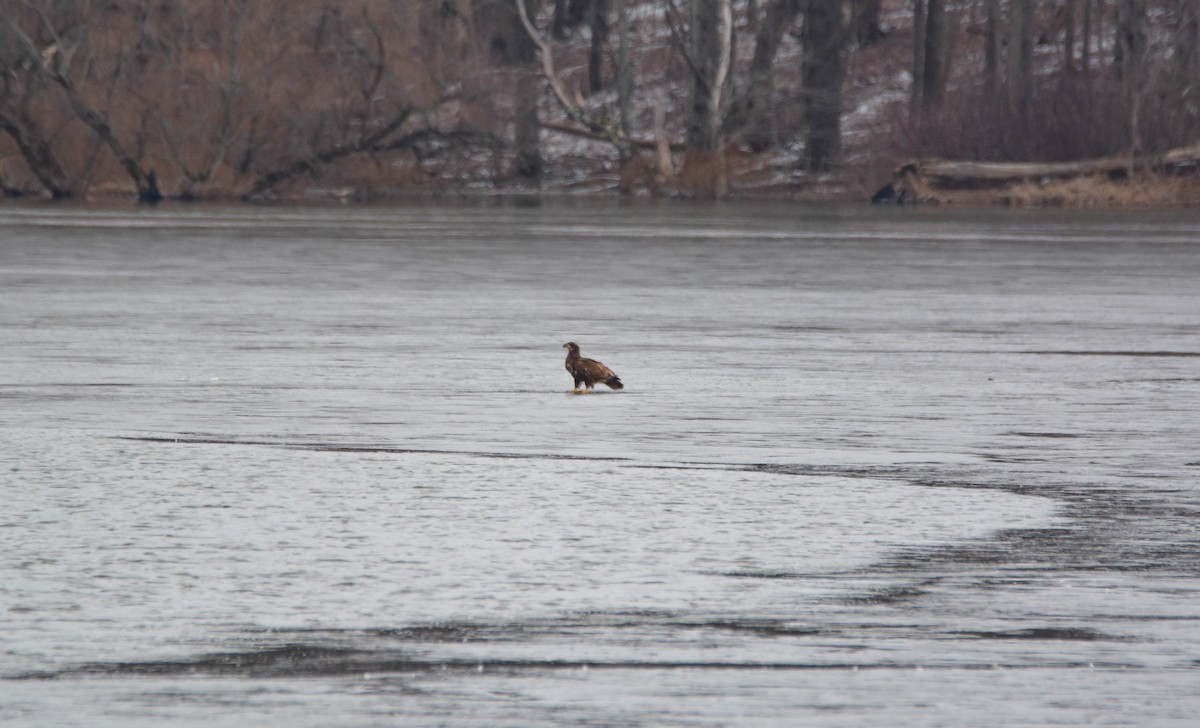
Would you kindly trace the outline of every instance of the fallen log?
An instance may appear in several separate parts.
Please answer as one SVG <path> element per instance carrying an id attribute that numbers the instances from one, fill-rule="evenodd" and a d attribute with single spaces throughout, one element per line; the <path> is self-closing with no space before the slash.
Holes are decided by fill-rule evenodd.
<path id="1" fill-rule="evenodd" d="M 987 162 L 935 159 L 909 161 L 897 167 L 891 181 L 874 194 L 872 202 L 899 204 L 942 201 L 938 196 L 960 192 L 1001 191 L 1023 184 L 1047 184 L 1052 182 L 1082 178 L 1127 179 L 1140 171 L 1166 175 L 1194 174 L 1200 167 L 1200 144 L 1170 150 L 1165 153 L 1134 158 L 1124 155 L 1069 162 Z"/>

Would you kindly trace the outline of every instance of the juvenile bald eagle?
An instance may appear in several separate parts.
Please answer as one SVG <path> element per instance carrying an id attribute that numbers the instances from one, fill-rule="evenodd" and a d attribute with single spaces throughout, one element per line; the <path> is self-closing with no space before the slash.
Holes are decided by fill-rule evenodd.
<path id="1" fill-rule="evenodd" d="M 618 376 L 608 367 L 596 360 L 580 357 L 580 347 L 575 342 L 569 342 L 563 346 L 569 350 L 565 362 L 565 367 L 574 379 L 574 386 L 572 393 L 588 393 L 597 382 L 602 382 L 612 389 L 619 390 L 623 388 L 623 384 Z"/>

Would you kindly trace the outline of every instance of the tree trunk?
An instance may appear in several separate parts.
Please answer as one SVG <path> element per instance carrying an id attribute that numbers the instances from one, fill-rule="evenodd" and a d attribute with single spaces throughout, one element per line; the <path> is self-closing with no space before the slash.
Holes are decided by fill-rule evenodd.
<path id="1" fill-rule="evenodd" d="M 1023 118 L 1026 114 L 1032 97 L 1033 71 L 1033 20 L 1034 0 L 1010 0 L 1008 20 L 1008 41 L 1006 65 L 1006 75 L 1007 97 L 1010 113 Z"/>
<path id="2" fill-rule="evenodd" d="M 608 11 L 608 0 L 592 0 L 590 16 L 590 31 L 591 39 L 588 62 L 589 89 L 591 93 L 598 93 L 604 89 L 603 64 L 606 44 L 609 34 Z"/>
<path id="3" fill-rule="evenodd" d="M 926 17 L 925 47 L 922 60 L 923 60 L 922 104 L 927 109 L 935 108 L 940 103 L 943 95 L 945 82 L 945 60 L 944 51 L 945 21 L 944 0 L 927 0 Z"/>
<path id="4" fill-rule="evenodd" d="M 1176 8 L 1174 46 L 1173 90 L 1180 102 L 1180 110 L 1188 127 L 1195 128 L 1196 120 L 1200 115 L 1200 103 L 1196 98 L 1198 90 L 1197 83 L 1200 72 L 1200 0 L 1176 0 L 1177 4 Z"/>
<path id="5" fill-rule="evenodd" d="M 985 84 L 990 96 L 994 94 L 1000 87 L 1001 44 L 1000 33 L 1000 13 L 999 0 L 986 0 L 986 30 L 985 53 Z"/>
<path id="6" fill-rule="evenodd" d="M 1147 20 L 1144 0 L 1118 0 L 1114 58 L 1117 74 L 1123 83 L 1129 115 L 1129 154 L 1136 158 L 1142 152 L 1141 111 L 1145 82 L 1144 61 L 1147 45 Z"/>
<path id="7" fill-rule="evenodd" d="M 1080 66 L 1082 71 L 1085 76 L 1090 74 L 1091 58 L 1092 12 L 1093 4 L 1093 0 L 1082 0 L 1083 4 L 1083 13 L 1081 33 L 1082 33 L 1080 56 Z"/>
<path id="8" fill-rule="evenodd" d="M 728 78 L 731 59 L 732 27 L 731 0 L 692 0 L 690 19 L 692 74 L 692 100 L 687 136 L 687 146 L 681 176 L 684 187 L 697 196 L 711 198 L 723 196 L 727 185 L 722 130 L 723 95 Z"/>
<path id="9" fill-rule="evenodd" d="M 883 39 L 885 35 L 881 28 L 879 19 L 881 10 L 882 0 L 853 0 L 853 28 L 855 42 L 859 48 L 868 48 Z"/>
<path id="10" fill-rule="evenodd" d="M 1064 76 L 1073 76 L 1076 71 L 1075 58 L 1076 36 L 1076 10 L 1077 0 L 1065 0 L 1064 11 L 1063 67 Z"/>
<path id="11" fill-rule="evenodd" d="M 628 8 L 629 0 L 616 0 L 618 43 L 617 65 L 616 72 L 617 77 L 618 109 L 622 133 L 628 138 L 632 138 L 632 100 L 634 84 L 634 76 L 630 56 Z"/>
<path id="12" fill-rule="evenodd" d="M 54 199 L 66 199 L 74 196 L 74 191 L 71 187 L 49 141 L 42 135 L 31 130 L 37 125 L 29 115 L 23 112 L 12 116 L 0 112 L 0 130 L 4 131 L 13 140 L 26 165 L 44 189 Z"/>
<path id="13" fill-rule="evenodd" d="M 1136 71 L 1140 68 L 1147 45 L 1147 27 L 1146 10 L 1144 0 L 1118 0 L 1116 6 L 1117 18 L 1115 27 L 1114 60 L 1118 77 L 1128 79 L 1137 75 Z"/>
<path id="14" fill-rule="evenodd" d="M 90 106 L 76 88 L 71 80 L 61 73 L 55 71 L 52 77 L 62 89 L 78 119 L 88 127 L 111 153 L 133 182 L 137 191 L 137 196 L 140 201 L 157 202 L 163 198 L 157 183 L 157 177 L 153 170 L 147 171 L 140 162 L 118 139 L 109 119 L 99 111 Z"/>
<path id="15" fill-rule="evenodd" d="M 655 173 L 657 183 L 661 188 L 674 182 L 675 176 L 670 146 L 665 127 L 665 113 L 666 101 L 665 92 L 660 90 L 655 99 L 653 110 L 653 128 L 656 164 Z"/>
<path id="16" fill-rule="evenodd" d="M 1174 48 L 1174 58 L 1178 69 L 1185 77 L 1194 77 L 1197 70 L 1197 64 L 1200 47 L 1200 0 L 1176 0 Z"/>
<path id="17" fill-rule="evenodd" d="M 776 0 L 766 9 L 766 16 L 759 25 L 755 37 L 755 45 L 749 72 L 749 86 L 742 97 L 735 101 L 725 125 L 728 130 L 743 130 L 744 140 L 754 151 L 760 151 L 774 146 L 777 142 L 773 113 L 774 95 L 773 63 L 782 39 L 791 26 L 800 9 L 800 0 Z"/>
<path id="18" fill-rule="evenodd" d="M 608 113 L 593 113 L 582 105 L 582 101 L 577 92 L 574 99 L 569 95 L 563 82 L 555 69 L 552 50 L 542 39 L 530 20 L 523 3 L 516 3 L 517 15 L 527 35 L 541 60 L 542 74 L 560 107 L 571 119 L 585 127 L 584 136 L 595 135 L 610 142 L 616 148 L 619 158 L 623 160 L 632 157 L 634 143 L 624 131 L 620 123 L 614 123 Z M 576 133 L 582 130 L 571 130 Z"/>
<path id="19" fill-rule="evenodd" d="M 519 73 L 514 90 L 514 173 L 517 178 L 532 183 L 540 182 L 543 171 L 543 162 L 541 154 L 539 133 L 538 104 L 541 89 L 537 71 L 537 51 L 532 39 L 527 35 L 515 12 L 510 9 L 506 14 L 505 33 L 512 43 L 511 64 Z M 524 3 L 529 0 L 517 0 Z"/>
<path id="20" fill-rule="evenodd" d="M 523 181 L 534 183 L 540 180 L 543 170 L 543 161 L 541 156 L 537 107 L 540 90 L 537 69 L 537 47 L 525 29 L 516 10 L 516 2 L 521 2 L 527 11 L 531 0 L 476 0 L 476 28 L 483 34 L 493 62 L 516 71 L 517 77 L 512 87 L 514 116 L 513 123 L 513 175 Z"/>
<path id="21" fill-rule="evenodd" d="M 1034 61 L 1035 39 L 1035 13 L 1037 5 L 1037 0 L 1021 0 L 1022 32 L 1019 45 L 1020 77 L 1021 81 L 1023 105 L 1026 107 L 1032 102 L 1035 82 Z"/>
<path id="22" fill-rule="evenodd" d="M 628 0 L 616 0 L 618 47 L 616 66 L 617 103 L 621 134 L 628 139 L 632 139 L 632 114 L 633 72 L 630 59 L 628 11 Z M 633 190 L 633 181 L 636 176 L 637 156 L 633 146 L 628 145 L 629 154 L 622 154 L 620 160 L 619 191 L 623 194 L 631 194 Z"/>
<path id="23" fill-rule="evenodd" d="M 806 165 L 810 171 L 823 171 L 828 169 L 840 148 L 841 85 L 843 76 L 844 25 L 842 15 L 842 4 L 837 0 L 808 0 L 803 30 L 804 52 L 802 58 L 802 79 L 805 105 L 804 112 L 807 130 Z"/>
<path id="24" fill-rule="evenodd" d="M 923 106 L 922 101 L 924 93 L 923 85 L 925 80 L 924 69 L 924 56 L 926 48 L 925 34 L 927 29 L 926 16 L 926 0 L 914 0 L 913 19 L 912 64 L 911 72 L 912 84 L 910 91 L 910 104 L 914 114 L 920 118 Z"/>
<path id="25" fill-rule="evenodd" d="M 558 40 L 563 40 L 566 38 L 568 6 L 568 0 L 555 0 L 552 18 L 552 37 Z"/>
<path id="26" fill-rule="evenodd" d="M 515 158 L 514 171 L 517 177 L 535 183 L 541 180 L 544 164 L 541 156 L 538 111 L 537 107 L 541 91 L 539 79 L 531 70 L 518 77 L 515 95 L 515 109 L 516 115 L 514 132 Z"/>

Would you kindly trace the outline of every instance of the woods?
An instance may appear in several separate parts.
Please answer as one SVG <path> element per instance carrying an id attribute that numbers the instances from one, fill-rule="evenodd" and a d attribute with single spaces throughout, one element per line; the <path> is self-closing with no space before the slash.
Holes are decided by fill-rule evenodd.
<path id="1" fill-rule="evenodd" d="M 1072 162 L 1126 155 L 1134 160 L 1195 144 L 1200 136 L 1200 0 L 746 0 L 379 0 L 263 2 L 244 0 L 0 0 L 0 187 L 5 195 L 67 198 L 114 194 L 142 200 L 269 197 L 316 194 L 364 196 L 474 190 L 594 190 L 715 197 L 756 192 L 864 197 L 865 180 L 889 168 L 931 158 L 986 162 Z"/>

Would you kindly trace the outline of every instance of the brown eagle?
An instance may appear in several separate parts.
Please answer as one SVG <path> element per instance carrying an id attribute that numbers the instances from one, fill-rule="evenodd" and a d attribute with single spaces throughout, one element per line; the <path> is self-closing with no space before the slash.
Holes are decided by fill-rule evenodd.
<path id="1" fill-rule="evenodd" d="M 574 379 L 574 387 L 571 392 L 587 394 L 597 382 L 602 382 L 615 391 L 623 388 L 623 384 L 618 376 L 610 369 L 599 361 L 581 357 L 579 346 L 574 342 L 569 342 L 563 345 L 568 351 L 565 363 L 565 367 Z"/>

